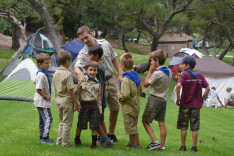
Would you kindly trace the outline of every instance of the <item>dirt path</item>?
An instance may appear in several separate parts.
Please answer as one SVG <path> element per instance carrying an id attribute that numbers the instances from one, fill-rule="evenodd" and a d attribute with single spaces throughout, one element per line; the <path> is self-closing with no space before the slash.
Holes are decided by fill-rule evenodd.
<path id="1" fill-rule="evenodd" d="M 0 34 L 0 49 L 11 49 L 12 40 L 11 36 L 7 36 L 1 33 Z"/>
<path id="2" fill-rule="evenodd" d="M 8 59 L 1 59 L 0 57 L 0 61 L 3 62 L 10 62 L 12 60 Z"/>

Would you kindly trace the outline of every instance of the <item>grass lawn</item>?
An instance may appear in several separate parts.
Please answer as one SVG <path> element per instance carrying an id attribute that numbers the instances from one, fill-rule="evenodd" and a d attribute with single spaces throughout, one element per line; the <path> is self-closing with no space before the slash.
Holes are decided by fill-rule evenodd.
<path id="1" fill-rule="evenodd" d="M 74 145 L 74 139 L 78 113 L 76 111 L 71 132 L 71 147 L 52 146 L 40 143 L 39 139 L 38 114 L 36 108 L 33 104 L 33 102 L 28 102 L 5 100 L 0 100 L 0 155 L 46 155 L 124 155 L 172 155 L 170 156 L 179 155 L 188 155 L 195 154 L 190 151 L 192 145 L 191 132 L 189 129 L 186 145 L 187 143 L 187 152 L 182 152 L 178 151 L 180 144 L 180 131 L 176 129 L 176 125 L 178 112 L 178 107 L 170 100 L 168 100 L 166 118 L 167 133 L 166 150 L 162 152 L 157 150 L 153 151 L 149 151 L 145 149 L 151 141 L 144 128 L 141 122 L 141 117 L 143 113 L 147 98 L 141 98 L 141 109 L 139 117 L 138 128 L 140 139 L 140 143 L 143 148 L 142 150 L 134 150 L 125 146 L 128 142 L 128 136 L 125 134 L 123 122 L 122 112 L 120 111 L 116 128 L 116 132 L 119 142 L 115 144 L 113 148 L 109 149 L 105 149 L 98 146 L 96 149 L 92 150 L 88 147 L 91 143 L 91 131 L 89 130 L 83 131 L 81 138 L 83 145 L 78 147 Z M 219 108 L 217 109 L 204 107 L 201 111 L 201 130 L 199 131 L 198 144 L 197 146 L 199 151 L 195 155 L 234 155 L 234 135 L 233 131 L 234 127 L 233 120 L 233 113 L 234 109 L 223 109 Z M 50 132 L 50 138 L 56 140 L 58 132 L 59 119 L 54 100 L 52 97 L 52 105 L 51 109 L 53 118 L 52 126 Z M 147 55 L 134 54 L 136 65 L 149 60 Z M 152 124 L 156 137 L 160 140 L 158 123 L 154 122 Z M 106 109 L 105 114 L 105 120 L 108 128 L 108 119 L 109 109 Z M 176 83 L 176 82 L 172 81 L 171 87 L 169 91 L 169 98 Z M 119 56 L 124 52 L 122 51 L 116 50 Z M 144 89 L 149 97 L 148 89 Z M 166 63 L 168 65 L 170 60 L 168 59 Z M 2 58 L 1 50 L 0 52 L 0 58 Z M 141 77 L 146 76 L 143 73 Z"/>

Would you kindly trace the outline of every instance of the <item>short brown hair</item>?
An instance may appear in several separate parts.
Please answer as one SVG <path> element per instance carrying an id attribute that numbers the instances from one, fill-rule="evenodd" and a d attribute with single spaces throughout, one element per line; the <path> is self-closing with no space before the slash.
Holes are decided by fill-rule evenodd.
<path id="1" fill-rule="evenodd" d="M 158 58 L 159 61 L 159 64 L 162 65 L 165 63 L 166 59 L 166 54 L 162 51 L 164 50 L 159 49 L 161 50 L 157 50 L 155 51 L 150 53 L 149 56 L 150 54 L 150 60 L 152 58 L 155 62 Z"/>
<path id="2" fill-rule="evenodd" d="M 85 65 L 85 70 L 86 70 L 90 67 L 94 67 L 98 68 L 99 65 L 98 64 L 96 61 L 93 61 L 89 60 Z"/>
<path id="3" fill-rule="evenodd" d="M 78 37 L 85 32 L 90 33 L 91 32 L 89 28 L 90 27 L 85 26 L 81 26 L 83 27 L 78 28 L 77 33 L 77 37 Z"/>
<path id="4" fill-rule="evenodd" d="M 71 54 L 65 50 L 61 50 L 58 54 L 58 61 L 60 65 L 64 65 L 68 59 L 70 61 L 72 58 Z"/>
<path id="5" fill-rule="evenodd" d="M 124 54 L 120 57 L 120 61 L 122 65 L 123 63 L 125 67 L 127 69 L 132 69 L 132 68 L 134 64 L 134 58 L 132 54 L 130 53 L 126 53 Z"/>
<path id="6" fill-rule="evenodd" d="M 49 60 L 50 58 L 51 57 L 47 54 L 45 53 L 41 53 L 37 55 L 36 58 L 37 64 L 40 63 L 42 64 L 45 60 Z"/>

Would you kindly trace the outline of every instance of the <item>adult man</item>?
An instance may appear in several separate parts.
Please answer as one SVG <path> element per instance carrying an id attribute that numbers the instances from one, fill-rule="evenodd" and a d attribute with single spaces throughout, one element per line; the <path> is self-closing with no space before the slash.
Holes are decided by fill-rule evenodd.
<path id="1" fill-rule="evenodd" d="M 229 93 L 228 97 L 224 105 L 224 107 L 225 109 L 227 105 L 232 106 L 234 106 L 234 90 L 233 92 L 231 87 L 227 87 L 226 91 Z"/>
<path id="2" fill-rule="evenodd" d="M 103 50 L 102 63 L 104 64 L 106 75 L 106 93 L 108 106 L 110 110 L 109 119 L 109 128 L 108 137 L 114 142 L 118 142 L 116 137 L 115 134 L 115 128 L 118 116 L 119 108 L 119 102 L 117 97 L 116 94 L 118 90 L 117 87 L 117 83 L 115 79 L 112 76 L 115 67 L 118 73 L 118 78 L 120 82 L 122 79 L 122 75 L 123 73 L 119 65 L 117 58 L 117 54 L 114 52 L 112 47 L 109 42 L 103 39 L 102 40 L 98 40 L 94 38 L 92 32 L 90 32 L 90 30 L 87 26 L 83 26 L 78 29 L 77 33 L 77 37 L 85 44 L 85 46 L 80 52 L 78 56 L 74 71 L 78 75 L 78 79 L 80 80 L 84 80 L 87 78 L 84 75 L 82 71 L 84 68 L 85 63 L 88 61 L 88 48 L 97 45 L 101 46 Z"/>

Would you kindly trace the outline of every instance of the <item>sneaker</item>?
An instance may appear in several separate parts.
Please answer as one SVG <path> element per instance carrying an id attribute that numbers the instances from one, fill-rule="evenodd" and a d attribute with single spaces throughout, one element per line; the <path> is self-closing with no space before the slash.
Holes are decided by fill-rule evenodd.
<path id="1" fill-rule="evenodd" d="M 112 135 L 108 134 L 109 141 L 110 140 L 113 142 L 118 142 L 118 141 L 115 135 Z"/>
<path id="2" fill-rule="evenodd" d="M 193 147 L 192 146 L 191 151 L 196 152 L 198 151 L 197 148 L 198 147 Z"/>
<path id="3" fill-rule="evenodd" d="M 146 149 L 152 150 L 161 148 L 161 146 L 159 142 L 157 141 L 156 143 L 152 142 L 150 143 Z"/>
<path id="4" fill-rule="evenodd" d="M 102 140 L 101 144 L 99 145 L 106 148 L 110 148 L 114 145 L 113 144 L 110 140 L 106 141 Z"/>
<path id="5" fill-rule="evenodd" d="M 164 151 L 165 149 L 165 147 L 161 147 L 160 149 L 159 147 L 159 151 Z"/>
<path id="6" fill-rule="evenodd" d="M 40 139 L 41 143 L 46 144 L 53 145 L 57 144 L 53 141 L 55 140 L 45 139 L 41 139 L 41 141 Z"/>
<path id="7" fill-rule="evenodd" d="M 79 137 L 75 137 L 74 141 L 75 143 L 75 145 L 81 145 L 82 144 L 80 138 Z"/>
<path id="8" fill-rule="evenodd" d="M 92 144 L 90 146 L 91 149 L 95 149 L 96 147 L 96 145 Z"/>
<path id="9" fill-rule="evenodd" d="M 179 150 L 182 151 L 186 151 L 186 146 L 181 146 Z"/>
<path id="10" fill-rule="evenodd" d="M 99 136 L 97 138 L 97 143 L 101 144 L 102 140 L 102 138 L 103 137 Z"/>

